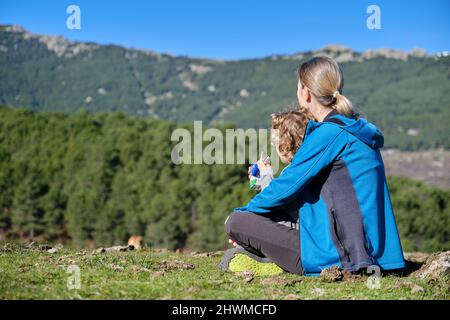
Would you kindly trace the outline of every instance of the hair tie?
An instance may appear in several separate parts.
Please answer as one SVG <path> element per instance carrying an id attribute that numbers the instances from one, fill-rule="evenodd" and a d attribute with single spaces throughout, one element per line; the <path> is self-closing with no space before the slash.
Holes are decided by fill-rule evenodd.
<path id="1" fill-rule="evenodd" d="M 333 94 L 333 98 L 334 98 L 338 97 L 336 96 L 340 94 L 339 91 L 335 91 Z"/>

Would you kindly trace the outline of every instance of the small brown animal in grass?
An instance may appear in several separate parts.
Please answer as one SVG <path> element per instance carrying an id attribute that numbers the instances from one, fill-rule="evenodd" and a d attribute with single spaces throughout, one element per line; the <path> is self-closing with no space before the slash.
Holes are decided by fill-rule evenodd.
<path id="1" fill-rule="evenodd" d="M 128 246 L 132 245 L 135 248 L 133 249 L 140 250 L 141 248 L 141 244 L 142 236 L 134 235 L 130 237 L 128 241 Z"/>

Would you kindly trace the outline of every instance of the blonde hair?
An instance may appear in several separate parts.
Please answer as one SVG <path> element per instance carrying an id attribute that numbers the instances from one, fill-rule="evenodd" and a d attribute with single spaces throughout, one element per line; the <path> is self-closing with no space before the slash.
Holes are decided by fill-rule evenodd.
<path id="1" fill-rule="evenodd" d="M 342 71 L 337 63 L 332 59 L 328 57 L 320 56 L 311 59 L 303 63 L 298 69 L 298 76 L 300 83 L 310 89 L 312 93 L 320 104 L 326 107 L 330 107 L 336 110 L 340 114 L 352 118 L 356 118 L 360 115 L 355 110 L 350 100 L 345 97 L 342 93 L 344 82 Z"/>
<path id="2" fill-rule="evenodd" d="M 290 110 L 272 114 L 270 116 L 272 129 L 278 130 L 276 139 L 274 139 L 274 144 L 276 144 L 281 155 L 283 155 L 290 163 L 298 148 L 303 141 L 306 127 L 309 120 L 314 120 L 312 115 L 306 108 L 301 108 L 297 110 Z"/>

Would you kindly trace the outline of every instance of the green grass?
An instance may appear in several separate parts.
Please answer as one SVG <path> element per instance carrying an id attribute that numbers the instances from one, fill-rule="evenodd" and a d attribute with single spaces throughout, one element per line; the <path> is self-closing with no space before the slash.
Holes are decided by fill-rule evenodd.
<path id="1" fill-rule="evenodd" d="M 221 271 L 217 268 L 221 254 L 199 257 L 171 252 L 161 252 L 147 248 L 140 251 L 132 251 L 94 254 L 90 252 L 63 248 L 54 254 L 45 251 L 33 250 L 11 245 L 0 250 L 0 299 L 449 299 L 449 277 L 437 280 L 424 280 L 407 277 L 387 276 L 381 278 L 380 289 L 369 289 L 367 285 L 367 275 L 354 281 L 327 282 L 319 277 L 303 277 L 287 273 L 274 277 L 249 277 Z M 67 278 L 72 275 L 67 272 L 67 267 L 74 264 L 80 268 L 81 276 L 81 289 L 67 289 Z M 169 269 L 172 261 L 193 265 L 194 269 Z M 415 285 L 420 286 L 424 290 L 411 290 Z"/>

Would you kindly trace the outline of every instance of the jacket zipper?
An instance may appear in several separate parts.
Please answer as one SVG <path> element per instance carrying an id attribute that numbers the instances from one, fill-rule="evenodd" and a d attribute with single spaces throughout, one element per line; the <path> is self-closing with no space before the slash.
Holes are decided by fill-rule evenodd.
<path id="1" fill-rule="evenodd" d="M 338 224 L 337 219 L 335 213 L 335 209 L 333 208 L 332 207 L 330 211 L 333 218 L 333 226 L 336 236 L 338 243 L 340 247 L 344 253 L 348 263 L 349 261 L 350 263 L 350 257 L 347 251 L 342 242 L 340 235 L 338 231 Z"/>
<path id="2" fill-rule="evenodd" d="M 369 243 L 367 237 L 366 231 L 365 228 L 364 223 L 362 223 L 362 226 L 364 238 L 364 244 L 366 252 L 370 259 L 373 264 L 373 259 L 370 253 L 369 248 Z"/>

